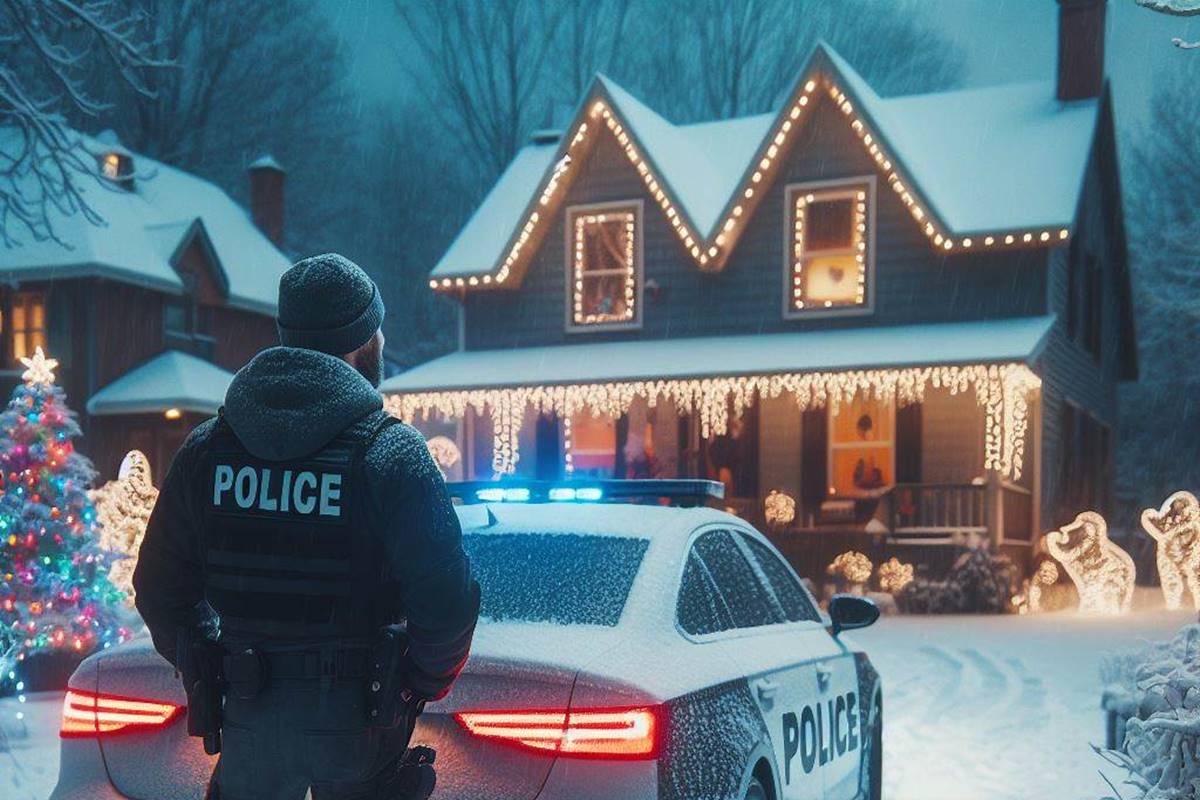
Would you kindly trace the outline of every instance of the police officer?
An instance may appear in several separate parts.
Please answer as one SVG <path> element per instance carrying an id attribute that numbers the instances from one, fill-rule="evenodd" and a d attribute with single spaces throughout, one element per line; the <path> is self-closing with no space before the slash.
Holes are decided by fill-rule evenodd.
<path id="1" fill-rule="evenodd" d="M 302 260 L 281 276 L 277 324 L 282 345 L 262 351 L 234 377 L 218 416 L 197 426 L 176 454 L 149 523 L 133 579 L 137 605 L 159 652 L 187 674 L 178 635 L 215 639 L 222 655 L 224 696 L 221 753 L 214 780 L 222 800 L 300 799 L 311 786 L 314 800 L 387 796 L 379 787 L 395 770 L 407 744 L 410 725 L 389 729 L 370 724 L 368 676 L 380 627 L 406 619 L 409 647 L 400 665 L 406 698 L 435 699 L 447 692 L 467 657 L 478 611 L 478 590 L 461 544 L 461 531 L 440 473 L 419 433 L 384 413 L 377 388 L 382 378 L 383 304 L 377 286 L 358 266 L 332 253 Z"/>

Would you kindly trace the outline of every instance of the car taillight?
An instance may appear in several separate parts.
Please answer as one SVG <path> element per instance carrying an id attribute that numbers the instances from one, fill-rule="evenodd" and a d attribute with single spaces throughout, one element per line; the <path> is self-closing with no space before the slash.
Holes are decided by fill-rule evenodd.
<path id="1" fill-rule="evenodd" d="M 68 690 L 64 700 L 60 736 L 64 738 L 92 737 L 141 730 L 164 727 L 176 719 L 183 711 L 185 707 L 166 702 L 111 696 L 76 690 Z"/>
<path id="2" fill-rule="evenodd" d="M 657 711 L 651 708 L 629 709 L 582 709 L 565 712 L 545 711 L 481 711 L 456 713 L 455 718 L 469 733 L 482 738 L 531 750 L 572 757 L 627 759 L 650 759 L 656 756 L 658 748 L 659 723 Z"/>

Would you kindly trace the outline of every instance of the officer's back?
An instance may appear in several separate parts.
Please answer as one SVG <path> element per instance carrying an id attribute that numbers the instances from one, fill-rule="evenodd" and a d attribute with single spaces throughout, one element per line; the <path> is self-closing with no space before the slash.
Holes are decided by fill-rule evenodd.
<path id="1" fill-rule="evenodd" d="M 138 606 L 159 652 L 189 675 L 179 633 L 204 641 L 218 633 L 225 691 L 220 758 L 216 775 L 222 798 L 300 798 L 311 784 L 315 798 L 374 797 L 404 751 L 410 725 L 388 728 L 372 723 L 367 682 L 380 627 L 407 619 L 409 646 L 399 681 L 417 702 L 446 692 L 466 659 L 478 609 L 478 592 L 461 546 L 461 533 L 441 476 L 418 432 L 385 414 L 377 387 L 382 377 L 382 300 L 372 280 L 347 259 L 327 254 L 299 262 L 281 278 L 279 304 L 280 347 L 262 351 L 234 377 L 219 416 L 197 426 L 175 457 L 150 521 L 134 577 Z"/>

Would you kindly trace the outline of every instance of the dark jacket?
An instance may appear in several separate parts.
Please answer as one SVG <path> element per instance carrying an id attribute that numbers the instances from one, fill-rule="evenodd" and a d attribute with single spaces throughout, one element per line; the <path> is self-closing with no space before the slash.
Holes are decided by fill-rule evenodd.
<path id="1" fill-rule="evenodd" d="M 409 676 L 412 688 L 431 698 L 447 690 L 466 660 L 478 612 L 478 590 L 462 547 L 460 527 L 441 475 L 419 433 L 408 425 L 397 424 L 384 428 L 364 456 L 370 504 L 386 562 L 380 573 L 390 575 L 400 588 L 411 641 Z M 272 461 L 301 457 L 317 451 L 345 429 L 382 408 L 381 395 L 346 362 L 312 350 L 278 347 L 261 352 L 235 376 L 227 392 L 223 415 L 242 445 L 254 456 Z M 205 481 L 197 470 L 218 420 L 214 418 L 198 425 L 175 456 L 150 519 L 133 578 L 137 606 L 159 652 L 174 664 L 177 628 L 195 623 L 195 610 L 204 598 L 199 503 Z"/>

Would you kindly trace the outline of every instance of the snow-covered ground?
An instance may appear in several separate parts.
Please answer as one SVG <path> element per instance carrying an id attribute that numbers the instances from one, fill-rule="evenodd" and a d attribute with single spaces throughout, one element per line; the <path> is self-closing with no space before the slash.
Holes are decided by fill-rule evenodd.
<path id="1" fill-rule="evenodd" d="M 1026 616 L 887 617 L 855 637 L 868 649 L 884 681 L 885 733 L 885 799 L 890 800 L 1035 800 L 1094 800 L 1112 793 L 1098 773 L 1104 764 L 1089 744 L 1104 745 L 1104 716 L 1099 706 L 1101 691 L 1099 664 L 1104 653 L 1137 645 L 1142 640 L 1167 639 L 1196 616 L 1191 612 L 1161 611 L 1161 594 L 1139 589 L 1133 614 L 1112 618 L 1081 617 L 1071 612 Z M 1118 783 L 1122 775 L 1109 767 L 1108 774 Z"/>
<path id="2" fill-rule="evenodd" d="M 1137 645 L 1141 640 L 1170 638 L 1179 627 L 1194 619 L 1193 612 L 1162 612 L 1158 593 L 1139 590 L 1134 613 L 1118 618 L 1084 618 L 1071 613 L 1019 616 L 888 617 L 855 637 L 868 649 L 885 682 L 885 799 L 890 800 L 1094 800 L 1110 793 L 1098 772 L 1103 763 L 1091 750 L 1090 743 L 1103 744 L 1104 721 L 1100 706 L 1099 664 L 1105 652 Z M 45 800 L 57 779 L 60 693 L 37 693 L 19 707 L 14 697 L 0 700 L 0 796 L 8 800 Z M 25 713 L 23 722 L 16 719 L 17 709 Z"/>

